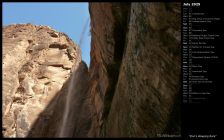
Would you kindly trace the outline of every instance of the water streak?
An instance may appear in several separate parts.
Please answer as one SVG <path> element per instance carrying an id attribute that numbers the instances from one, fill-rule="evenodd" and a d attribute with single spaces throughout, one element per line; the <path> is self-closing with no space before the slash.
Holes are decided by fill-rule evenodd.
<path id="1" fill-rule="evenodd" d="M 72 116 L 70 116 L 70 109 L 71 105 L 70 105 L 72 101 L 74 94 L 75 94 L 73 89 L 75 84 L 75 79 L 77 79 L 77 77 L 78 73 L 76 73 L 76 69 L 75 69 L 71 76 L 71 80 L 70 80 L 67 94 L 65 102 L 66 102 L 65 104 L 65 108 L 64 110 L 62 124 L 59 130 L 59 137 L 71 137 L 72 133 L 71 135 L 73 128 L 73 123 L 72 125 L 70 118 L 71 120 Z"/>

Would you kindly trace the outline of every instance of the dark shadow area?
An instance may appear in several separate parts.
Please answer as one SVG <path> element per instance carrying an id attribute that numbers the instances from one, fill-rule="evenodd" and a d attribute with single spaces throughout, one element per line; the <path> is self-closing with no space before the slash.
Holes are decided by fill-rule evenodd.
<path id="1" fill-rule="evenodd" d="M 167 125 L 164 131 L 164 134 L 177 135 L 181 135 L 181 91 L 180 91 L 176 98 L 175 98 L 172 112 L 171 112 L 169 120 Z"/>
<path id="2" fill-rule="evenodd" d="M 65 133 L 68 137 L 72 137 L 74 136 L 79 137 L 86 136 L 89 128 L 90 126 L 90 116 L 88 113 L 88 107 L 86 103 L 85 105 L 85 102 L 87 98 L 86 92 L 88 79 L 88 69 L 85 63 L 81 62 L 78 67 L 71 75 L 67 81 L 65 82 L 60 91 L 57 92 L 55 96 L 50 102 L 47 106 L 41 114 L 40 112 L 40 114 L 30 130 L 27 136 L 28 137 L 59 137 L 59 133 L 61 129 L 63 118 L 65 114 L 65 110 L 66 104 L 68 98 L 66 98 L 67 95 L 69 91 L 70 86 L 73 86 L 70 100 L 69 105 L 69 113 L 68 115 L 69 117 L 66 123 L 66 131 L 70 131 Z M 72 76 L 76 76 L 74 80 L 72 80 Z M 85 119 L 82 117 L 86 115 Z M 85 108 L 84 112 L 82 110 Z"/>
<path id="3" fill-rule="evenodd" d="M 119 3 L 114 3 L 112 6 L 112 13 L 114 17 L 116 22 L 115 23 L 113 31 L 113 37 L 115 41 L 114 48 L 114 54 L 113 58 L 115 63 L 107 65 L 107 69 L 109 80 L 109 86 L 107 90 L 104 98 L 104 102 L 103 119 L 106 120 L 110 110 L 111 105 L 115 90 L 118 79 L 120 68 L 124 52 L 126 40 L 126 36 L 128 27 L 127 25 L 129 21 L 130 7 L 131 4 L 129 3 L 125 4 Z"/>

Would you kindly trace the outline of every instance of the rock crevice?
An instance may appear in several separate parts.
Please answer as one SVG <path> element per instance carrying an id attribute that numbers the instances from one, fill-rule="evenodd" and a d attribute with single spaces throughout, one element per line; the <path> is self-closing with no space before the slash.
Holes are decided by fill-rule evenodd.
<path id="1" fill-rule="evenodd" d="M 171 126 L 170 121 L 175 127 L 170 133 L 180 134 L 180 125 L 178 122 L 174 123 L 173 119 L 179 119 L 176 107 L 179 103 L 173 104 L 179 100 L 180 60 L 180 5 L 177 3 L 134 3 L 127 5 L 120 3 L 90 3 L 91 27 L 92 32 L 91 66 L 89 71 L 93 78 L 90 78 L 89 90 L 93 100 L 93 107 L 97 111 L 93 114 L 92 121 L 92 125 L 90 130 L 88 136 L 107 137 L 156 137 L 160 134 L 167 133 Z M 93 89 L 96 86 L 100 88 Z M 100 20 L 99 17 L 105 20 Z"/>

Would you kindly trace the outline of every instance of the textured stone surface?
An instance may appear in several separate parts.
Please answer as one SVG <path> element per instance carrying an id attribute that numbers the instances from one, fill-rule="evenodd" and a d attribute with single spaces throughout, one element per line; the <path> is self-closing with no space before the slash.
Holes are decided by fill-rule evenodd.
<path id="1" fill-rule="evenodd" d="M 103 120 L 108 113 L 107 111 L 110 106 L 111 99 L 111 95 L 114 91 L 114 87 L 115 87 L 118 76 L 119 66 L 121 62 L 122 54 L 124 47 L 124 43 L 127 25 L 128 12 L 129 4 L 113 3 L 91 3 L 89 7 L 91 19 L 91 33 L 92 37 L 91 44 L 91 52 L 90 75 L 89 90 L 93 106 L 92 111 L 92 124 L 88 136 L 92 137 L 100 135 L 100 127 L 102 127 Z"/>
<path id="2" fill-rule="evenodd" d="M 89 90 L 91 97 L 93 106 L 92 123 L 88 136 L 93 137 L 156 137 L 160 134 L 180 134 L 180 111 L 178 110 L 180 89 L 180 11 L 180 5 L 175 3 L 133 3 L 129 4 L 111 3 L 90 3 L 91 26 L 92 40 L 90 74 L 90 85 Z"/>
<path id="3" fill-rule="evenodd" d="M 180 134 L 180 125 L 177 129 L 174 123 L 170 128 L 166 128 L 172 116 L 172 112 L 178 105 L 174 106 L 175 101 L 180 99 L 178 97 L 180 93 L 180 73 L 181 69 L 180 58 L 180 36 L 180 12 L 176 12 L 172 9 L 176 8 L 174 4 L 149 3 L 145 4 L 133 3 L 131 7 L 131 13 L 129 25 L 129 30 L 127 36 L 127 46 L 124 54 L 117 84 L 112 103 L 110 112 L 103 129 L 103 135 L 107 136 L 142 137 L 156 137 L 162 134 L 167 134 L 166 129 L 174 128 L 174 130 L 169 133 L 174 134 Z M 179 123 L 180 118 L 176 117 L 176 123 Z M 175 33 L 177 33 L 178 38 L 176 38 Z"/>
<path id="4" fill-rule="evenodd" d="M 40 113 L 45 110 L 49 103 L 55 98 L 57 94 L 73 72 L 79 65 L 81 58 L 79 47 L 72 42 L 65 34 L 56 31 L 46 26 L 37 26 L 29 24 L 19 24 L 15 25 L 10 25 L 3 28 L 3 111 L 3 129 L 4 127 L 3 135 L 6 137 L 23 137 L 27 136 L 32 126 L 36 120 L 41 118 Z M 51 114 L 55 106 L 54 105 L 48 113 Z M 65 92 L 60 94 L 66 94 Z"/>
<path id="5" fill-rule="evenodd" d="M 45 110 L 41 112 L 40 117 L 35 122 L 32 126 L 31 132 L 30 130 L 28 137 L 74 137 L 72 136 L 78 137 L 82 137 L 87 135 L 89 129 L 90 121 L 90 113 L 89 106 L 90 104 L 88 100 L 86 89 L 88 78 L 88 69 L 85 63 L 81 62 L 74 70 L 69 78 L 64 84 L 60 91 L 57 94 L 53 101 L 51 101 L 45 109 Z"/>

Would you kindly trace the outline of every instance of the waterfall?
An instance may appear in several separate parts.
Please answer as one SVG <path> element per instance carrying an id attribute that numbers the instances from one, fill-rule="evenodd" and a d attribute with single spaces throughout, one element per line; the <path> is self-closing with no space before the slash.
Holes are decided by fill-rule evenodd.
<path id="1" fill-rule="evenodd" d="M 88 77 L 88 69 L 86 65 L 82 62 L 77 66 L 75 66 L 75 68 L 72 72 L 70 80 L 68 84 L 69 84 L 67 88 L 67 94 L 65 98 L 65 103 L 62 121 L 60 126 L 62 127 L 58 128 L 58 132 L 56 137 L 73 137 L 74 133 L 78 131 L 81 129 L 80 126 L 82 127 L 80 124 L 80 118 L 79 118 L 82 111 L 82 107 L 83 101 L 86 97 L 86 92 L 83 87 L 83 85 L 86 85 Z"/>
<path id="2" fill-rule="evenodd" d="M 76 84 L 75 83 L 75 79 L 77 79 L 78 72 L 77 74 L 76 70 L 77 69 L 75 69 L 72 74 L 71 77 L 71 81 L 70 79 L 69 84 L 68 91 L 66 97 L 64 110 L 62 122 L 61 127 L 59 129 L 59 137 L 72 137 L 72 132 L 74 128 L 74 125 L 71 120 L 73 116 L 72 115 L 70 109 L 72 101 L 73 97 L 75 93 L 73 89 Z"/>

